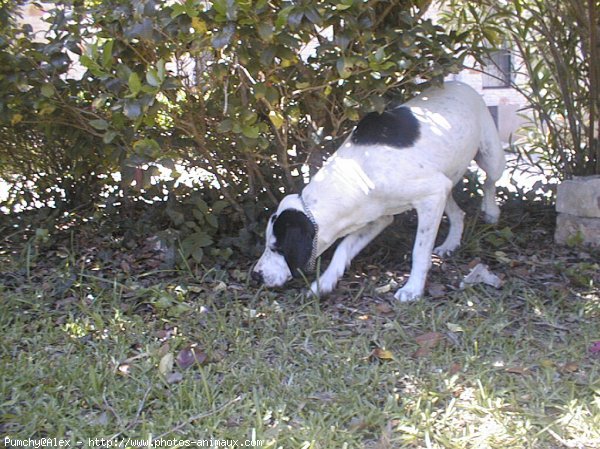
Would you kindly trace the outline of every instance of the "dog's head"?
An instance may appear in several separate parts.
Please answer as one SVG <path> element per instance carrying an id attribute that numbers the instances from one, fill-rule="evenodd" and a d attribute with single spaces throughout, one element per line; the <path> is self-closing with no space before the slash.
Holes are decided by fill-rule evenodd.
<path id="1" fill-rule="evenodd" d="M 283 286 L 290 278 L 300 276 L 302 272 L 306 273 L 313 249 L 314 239 L 316 231 L 315 226 L 303 210 L 298 195 L 288 195 L 280 204 L 276 213 L 271 216 L 267 225 L 265 250 L 253 269 L 252 276 L 255 280 L 262 282 L 269 287 Z"/>

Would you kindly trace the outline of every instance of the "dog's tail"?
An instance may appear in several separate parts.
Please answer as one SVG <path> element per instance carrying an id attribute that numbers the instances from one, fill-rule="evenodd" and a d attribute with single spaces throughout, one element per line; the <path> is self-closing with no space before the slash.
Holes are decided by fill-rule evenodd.
<path id="1" fill-rule="evenodd" d="M 481 135 L 479 149 L 476 159 L 477 163 L 486 173 L 487 177 L 496 180 L 500 178 L 505 168 L 505 157 L 502 145 L 496 125 L 490 112 L 482 100 L 481 121 Z"/>
<path id="2" fill-rule="evenodd" d="M 487 107 L 483 104 L 481 114 L 481 132 L 480 147 L 475 159 L 477 163 L 486 173 L 486 178 L 483 184 L 483 196 L 481 208 L 484 214 L 484 220 L 489 223 L 497 223 L 500 214 L 500 210 L 496 202 L 496 183 L 501 177 L 505 167 L 505 157 L 500 138 L 493 119 Z"/>

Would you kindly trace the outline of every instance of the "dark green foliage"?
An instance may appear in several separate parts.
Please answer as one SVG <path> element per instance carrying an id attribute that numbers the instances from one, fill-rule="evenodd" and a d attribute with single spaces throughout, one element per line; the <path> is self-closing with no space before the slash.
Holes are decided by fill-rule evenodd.
<path id="1" fill-rule="evenodd" d="M 281 193 L 275 188 L 298 189 L 302 184 L 301 167 L 317 168 L 336 142 L 363 113 L 384 108 L 382 97 L 407 95 L 415 89 L 415 77 L 431 81 L 459 68 L 464 49 L 457 46 L 454 34 L 449 35 L 422 17 L 429 1 L 381 1 L 366 3 L 349 0 L 334 0 L 303 3 L 225 0 L 210 2 L 193 0 L 167 5 L 163 2 L 119 0 L 88 2 L 62 0 L 45 4 L 50 29 L 44 42 L 32 41 L 31 29 L 9 25 L 1 41 L 2 100 L 0 110 L 4 140 L 15 144 L 2 149 L 3 177 L 27 171 L 12 160 L 19 153 L 30 163 L 28 178 L 51 172 L 45 160 L 28 157 L 45 145 L 55 148 L 51 160 L 69 161 L 57 171 L 76 180 L 87 174 L 107 175 L 120 170 L 127 186 L 137 170 L 178 161 L 204 169 L 211 183 L 219 187 L 224 198 L 241 214 L 245 198 L 277 198 Z M 38 143 L 22 137 L 23 129 L 36 134 Z"/>
<path id="2" fill-rule="evenodd" d="M 284 2 L 235 0 L 163 2 L 152 0 L 89 1 L 59 0 L 44 3 L 47 32 L 36 32 L 29 26 L 18 25 L 18 7 L 4 7 L 0 18 L 6 24 L 0 37 L 0 176 L 12 186 L 7 209 L 46 205 L 64 210 L 101 205 L 94 216 L 131 224 L 128 234 L 175 230 L 167 239 L 184 259 L 203 260 L 206 255 L 226 258 L 233 244 L 251 254 L 257 229 L 252 229 L 283 194 L 299 190 L 360 117 L 371 111 L 381 111 L 389 99 L 402 100 L 417 90 L 417 82 L 438 82 L 446 73 L 459 71 L 466 49 L 456 33 L 447 33 L 423 16 L 430 3 L 426 0 Z M 137 219 L 133 215 L 141 201 L 165 203 Z M 226 219 L 217 221 L 212 214 L 218 201 L 227 202 Z M 179 183 L 180 172 L 193 170 L 196 174 L 191 188 Z M 197 201 L 205 202 L 207 210 L 197 206 Z"/>

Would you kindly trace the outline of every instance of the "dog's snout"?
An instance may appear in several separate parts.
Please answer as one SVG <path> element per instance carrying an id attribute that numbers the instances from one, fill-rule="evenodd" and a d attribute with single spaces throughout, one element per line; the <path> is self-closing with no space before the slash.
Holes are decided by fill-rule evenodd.
<path id="1" fill-rule="evenodd" d="M 260 284 L 264 283 L 263 282 L 263 276 L 261 272 L 252 270 L 254 271 L 251 272 L 251 277 L 254 282 Z"/>

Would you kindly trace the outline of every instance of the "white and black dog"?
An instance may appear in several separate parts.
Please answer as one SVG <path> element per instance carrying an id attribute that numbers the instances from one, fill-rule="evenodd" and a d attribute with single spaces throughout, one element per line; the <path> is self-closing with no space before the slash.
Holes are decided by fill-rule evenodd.
<path id="1" fill-rule="evenodd" d="M 402 105 L 380 114 L 372 112 L 361 120 L 348 138 L 317 173 L 300 194 L 285 196 L 267 224 L 265 250 L 253 269 L 252 277 L 268 286 L 281 286 L 291 278 L 314 269 L 315 259 L 340 238 L 345 237 L 336 248 L 330 265 L 311 286 L 312 293 L 323 295 L 331 292 L 354 257 L 387 226 L 392 222 L 393 216 L 413 208 L 417 211 L 418 225 L 409 280 L 394 296 L 401 301 L 413 300 L 423 294 L 427 274 L 431 264 L 432 249 L 437 255 L 447 255 L 459 247 L 463 228 L 464 213 L 452 198 L 451 189 L 462 178 L 473 158 L 485 172 L 482 208 L 486 221 L 495 223 L 501 213 L 495 199 L 495 184 L 502 174 L 505 164 L 503 149 L 492 118 L 480 95 L 466 84 L 448 81 L 442 88 L 431 88 Z M 444 211 L 448 217 L 450 225 L 448 236 L 440 246 L 433 249 L 440 222 Z"/>

